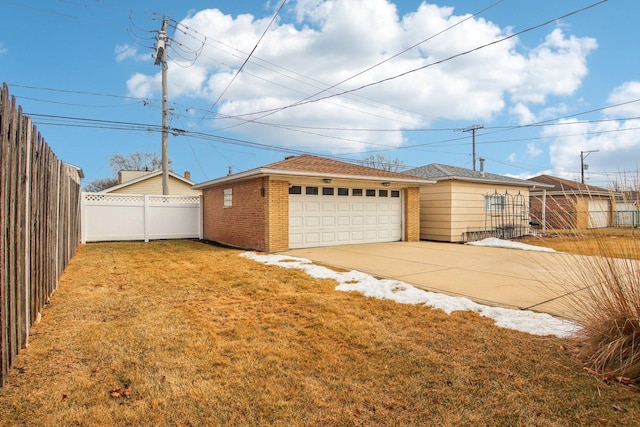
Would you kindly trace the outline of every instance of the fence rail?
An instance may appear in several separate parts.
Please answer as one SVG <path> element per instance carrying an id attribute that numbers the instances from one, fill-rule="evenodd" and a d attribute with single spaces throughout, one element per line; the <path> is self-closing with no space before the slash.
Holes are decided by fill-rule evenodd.
<path id="1" fill-rule="evenodd" d="M 15 98 L 10 97 L 7 85 L 3 84 L 0 93 L 0 313 L 0 386 L 4 385 L 8 371 L 20 350 L 28 345 L 29 330 L 38 317 L 47 300 L 57 287 L 58 278 L 74 254 L 80 238 L 80 170 L 58 160 L 29 117 L 24 115 L 21 108 L 17 106 Z"/>

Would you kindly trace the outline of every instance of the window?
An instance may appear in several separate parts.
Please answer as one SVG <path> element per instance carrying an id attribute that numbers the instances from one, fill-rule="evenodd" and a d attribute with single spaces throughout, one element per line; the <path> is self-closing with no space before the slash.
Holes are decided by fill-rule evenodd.
<path id="1" fill-rule="evenodd" d="M 325 195 L 330 195 L 328 196 L 334 195 L 334 188 L 330 187 L 323 187 L 322 194 Z"/>
<path id="2" fill-rule="evenodd" d="M 298 194 L 296 195 L 302 194 L 302 187 L 300 186 L 290 186 L 289 189 L 289 194 Z"/>
<path id="3" fill-rule="evenodd" d="M 391 190 L 391 197 L 394 198 L 399 198 L 400 196 L 400 191 L 398 190 Z"/>
<path id="4" fill-rule="evenodd" d="M 338 188 L 338 196 L 347 196 L 349 195 L 349 191 L 348 188 Z"/>
<path id="5" fill-rule="evenodd" d="M 485 195 L 485 211 L 503 211 L 505 208 L 505 195 L 494 194 L 492 195 Z"/>
<path id="6" fill-rule="evenodd" d="M 379 197 L 388 197 L 388 190 L 379 190 Z"/>
<path id="7" fill-rule="evenodd" d="M 352 189 L 352 196 L 362 196 L 363 194 L 363 190 L 361 189 Z"/>
<path id="8" fill-rule="evenodd" d="M 366 196 L 369 197 L 375 197 L 376 192 L 375 191 L 374 189 L 367 189 L 366 192 Z"/>
<path id="9" fill-rule="evenodd" d="M 305 194 L 308 195 L 318 195 L 318 187 L 306 187 L 305 190 Z"/>
<path id="10" fill-rule="evenodd" d="M 223 206 L 224 208 L 228 208 L 232 207 L 232 189 L 228 188 L 230 189 L 224 189 L 223 196 Z"/>

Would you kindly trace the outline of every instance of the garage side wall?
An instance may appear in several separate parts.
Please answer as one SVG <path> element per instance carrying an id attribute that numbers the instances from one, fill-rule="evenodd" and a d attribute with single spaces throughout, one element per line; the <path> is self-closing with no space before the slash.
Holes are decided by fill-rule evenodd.
<path id="1" fill-rule="evenodd" d="M 546 221 L 545 227 L 551 229 L 572 229 L 577 227 L 576 202 L 576 197 L 569 195 L 553 195 L 547 194 L 546 201 L 546 211 L 545 215 Z M 542 196 L 537 194 L 530 197 L 530 210 L 532 218 L 542 223 Z"/>
<path id="2" fill-rule="evenodd" d="M 263 251 L 267 250 L 266 232 L 267 216 L 265 198 L 266 190 L 263 190 L 263 181 L 261 177 L 251 180 L 226 184 L 222 184 L 217 186 L 203 189 L 203 239 L 209 240 L 233 246 Z M 231 190 L 231 206 L 225 207 L 225 190 Z"/>
<path id="3" fill-rule="evenodd" d="M 451 190 L 451 181 L 446 181 L 431 185 L 424 186 L 420 188 L 420 238 L 426 240 L 450 242 L 452 240 L 451 231 Z"/>
<path id="4" fill-rule="evenodd" d="M 518 198 L 523 211 L 528 210 L 529 192 L 528 188 L 452 180 L 445 180 L 432 185 L 422 187 L 420 195 L 421 228 L 420 239 L 449 242 L 464 242 L 468 233 L 482 233 L 495 227 L 494 221 L 507 221 L 509 226 L 513 222 L 528 224 L 528 218 L 505 217 L 505 212 L 496 212 L 492 214 L 496 217 L 491 218 L 492 213 L 487 211 L 485 198 L 494 194 L 501 195 L 507 194 Z"/>
<path id="5" fill-rule="evenodd" d="M 417 187 L 411 187 L 406 189 L 405 194 L 405 204 L 404 208 L 405 214 L 405 241 L 411 242 L 420 241 L 420 189 Z"/>
<path id="6" fill-rule="evenodd" d="M 267 209 L 266 245 L 265 250 L 271 252 L 289 250 L 289 181 L 270 180 L 264 177 L 265 195 L 267 199 L 266 205 Z"/>

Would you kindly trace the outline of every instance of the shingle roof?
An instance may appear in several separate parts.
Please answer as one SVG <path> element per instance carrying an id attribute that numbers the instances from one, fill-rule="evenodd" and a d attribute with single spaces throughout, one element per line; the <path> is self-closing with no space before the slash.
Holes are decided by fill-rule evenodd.
<path id="1" fill-rule="evenodd" d="M 578 182 L 543 174 L 529 179 L 532 181 L 539 182 L 553 186 L 553 188 L 546 190 L 549 191 L 555 192 L 590 193 L 608 193 L 607 189 L 595 186 L 584 184 Z"/>
<path id="2" fill-rule="evenodd" d="M 478 171 L 474 171 L 469 169 L 454 166 L 435 163 L 405 171 L 408 174 L 438 181 L 451 180 L 455 180 L 479 182 L 493 184 L 504 184 L 527 187 L 535 187 L 538 183 L 496 174 Z"/>
<path id="3" fill-rule="evenodd" d="M 266 169 L 312 172 L 330 174 L 336 174 L 362 176 L 373 176 L 383 178 L 415 178 L 403 173 L 393 172 L 335 160 L 328 158 L 305 154 L 293 157 L 261 167 Z"/>
<path id="4" fill-rule="evenodd" d="M 388 171 L 335 160 L 318 156 L 303 154 L 257 168 L 194 185 L 193 189 L 199 189 L 226 182 L 258 176 L 279 175 L 305 176 L 335 178 L 384 179 L 399 182 L 421 184 L 430 184 L 434 181 L 419 177 L 402 173 Z"/>

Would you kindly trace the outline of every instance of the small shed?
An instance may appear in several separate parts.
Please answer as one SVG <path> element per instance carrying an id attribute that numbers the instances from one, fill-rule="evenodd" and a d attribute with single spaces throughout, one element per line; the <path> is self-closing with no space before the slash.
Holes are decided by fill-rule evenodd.
<path id="1" fill-rule="evenodd" d="M 511 238 L 527 235 L 530 231 L 529 200 L 529 191 L 534 188 L 546 185 L 530 181 L 479 171 L 443 164 L 431 164 L 405 171 L 405 173 L 436 181 L 435 185 L 423 186 L 420 190 L 420 239 L 449 242 L 462 242 L 478 240 L 488 237 Z"/>
<path id="2" fill-rule="evenodd" d="M 545 190 L 539 189 L 530 193 L 531 214 L 548 228 L 559 229 L 581 229 L 602 228 L 611 226 L 615 202 L 614 194 L 606 189 L 548 175 L 539 175 L 529 180 L 550 186 Z"/>
<path id="3" fill-rule="evenodd" d="M 273 252 L 289 249 L 363 243 L 419 240 L 419 186 L 433 183 L 433 181 L 405 174 L 382 170 L 312 155 L 291 156 L 282 161 L 197 184 L 193 188 L 203 191 L 203 239 L 238 247 Z"/>

